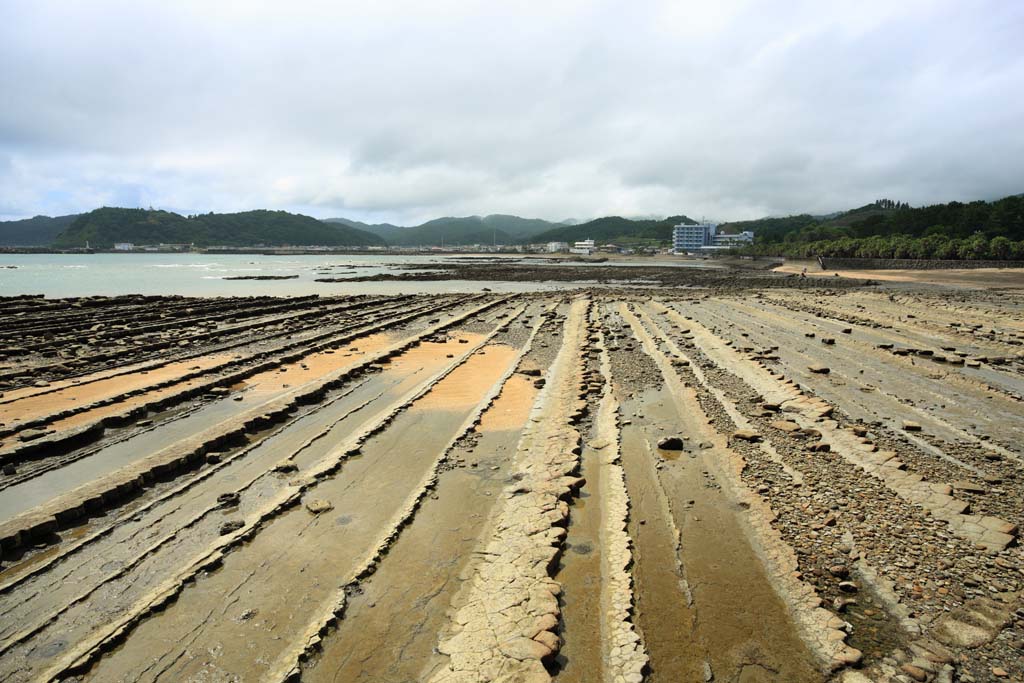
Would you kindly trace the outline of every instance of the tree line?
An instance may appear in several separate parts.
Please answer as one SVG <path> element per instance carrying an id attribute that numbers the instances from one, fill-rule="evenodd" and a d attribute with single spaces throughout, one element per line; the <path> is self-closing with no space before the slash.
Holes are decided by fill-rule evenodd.
<path id="1" fill-rule="evenodd" d="M 800 257 L 878 258 L 961 260 L 1024 260 L 1024 196 L 1016 195 L 991 202 L 950 203 L 916 208 L 895 200 L 883 199 L 855 210 L 827 218 L 817 218 L 806 215 L 750 221 L 756 235 L 754 244 L 737 250 L 740 254 Z"/>

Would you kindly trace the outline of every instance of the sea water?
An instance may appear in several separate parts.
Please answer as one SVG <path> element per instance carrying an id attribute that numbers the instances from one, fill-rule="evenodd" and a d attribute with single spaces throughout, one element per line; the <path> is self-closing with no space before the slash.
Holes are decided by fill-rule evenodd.
<path id="1" fill-rule="evenodd" d="M 129 294 L 199 296 L 228 296 L 271 295 L 275 296 L 471 292 L 486 286 L 496 291 L 532 291 L 554 288 L 543 283 L 488 283 L 451 281 L 397 282 L 315 282 L 319 278 L 350 278 L 406 272 L 405 266 L 414 265 L 426 268 L 444 265 L 444 257 L 424 255 L 394 256 L 370 255 L 279 255 L 174 253 L 148 254 L 138 253 L 104 254 L 0 254 L 0 296 L 39 294 L 52 298 L 96 295 L 111 296 Z M 241 276 L 298 276 L 287 280 L 229 280 L 224 278 Z"/>
<path id="2" fill-rule="evenodd" d="M 580 283 L 565 282 L 437 281 L 316 282 L 323 277 L 347 279 L 377 275 L 406 273 L 410 266 L 427 270 L 475 258 L 486 260 L 488 256 L 444 255 L 282 255 L 171 253 L 104 253 L 100 254 L 0 254 L 0 296 L 32 294 L 54 298 L 84 296 L 113 296 L 129 294 L 200 296 L 238 296 L 267 295 L 276 296 L 422 293 L 479 292 L 484 286 L 496 292 L 546 291 L 576 287 L 586 282 L 586 267 L 602 265 L 709 267 L 701 261 L 649 261 L 645 259 L 598 262 L 532 260 L 514 255 L 499 255 L 495 268 L 507 265 L 508 259 L 522 259 L 527 263 L 551 265 L 580 266 Z M 273 280 L 230 280 L 225 278 L 242 276 L 294 276 L 289 279 Z"/>

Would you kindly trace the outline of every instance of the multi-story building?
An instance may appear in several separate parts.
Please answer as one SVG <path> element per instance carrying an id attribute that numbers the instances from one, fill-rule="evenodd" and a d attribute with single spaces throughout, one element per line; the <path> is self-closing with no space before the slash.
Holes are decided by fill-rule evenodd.
<path id="1" fill-rule="evenodd" d="M 700 223 L 696 224 L 680 224 L 673 227 L 673 251 L 678 252 L 689 252 L 698 251 L 713 243 L 717 225 L 710 223 Z"/>
<path id="2" fill-rule="evenodd" d="M 596 247 L 595 240 L 591 239 L 584 240 L 575 242 L 573 248 L 570 249 L 570 253 L 577 254 L 589 255 L 596 251 Z"/>
<path id="3" fill-rule="evenodd" d="M 752 243 L 754 238 L 754 234 L 751 230 L 733 234 L 716 233 L 712 242 L 714 247 L 730 248 Z"/>
<path id="4" fill-rule="evenodd" d="M 673 251 L 677 253 L 721 251 L 753 242 L 754 233 L 749 231 L 733 234 L 719 233 L 717 224 L 706 222 L 692 225 L 682 224 L 673 227 Z"/>

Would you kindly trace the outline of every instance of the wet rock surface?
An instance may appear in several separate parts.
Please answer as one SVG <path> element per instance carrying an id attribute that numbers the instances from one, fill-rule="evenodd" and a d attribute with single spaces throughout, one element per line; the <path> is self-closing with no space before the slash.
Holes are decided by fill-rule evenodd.
<path id="1" fill-rule="evenodd" d="M 851 281 L 798 281 L 763 272 L 663 273 L 664 268 L 587 267 L 594 280 L 659 283 L 650 290 L 607 287 L 548 294 L 194 299 L 155 297 L 0 300 L 0 675 L 6 680 L 260 680 L 537 680 L 999 681 L 1024 677 L 1024 561 L 1018 536 L 1024 520 L 1021 433 L 1024 429 L 1024 298 L 1013 292 L 864 288 Z M 514 267 L 490 263 L 500 278 L 560 279 L 559 266 Z M 461 279 L 485 278 L 482 265 L 455 266 Z M 359 665 L 359 649 L 380 649 Z"/>

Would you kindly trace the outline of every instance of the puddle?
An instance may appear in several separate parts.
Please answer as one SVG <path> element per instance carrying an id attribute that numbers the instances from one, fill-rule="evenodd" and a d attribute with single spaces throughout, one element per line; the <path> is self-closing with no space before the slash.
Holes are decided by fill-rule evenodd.
<path id="1" fill-rule="evenodd" d="M 644 639 L 650 658 L 650 673 L 646 680 L 650 683 L 672 683 L 703 680 L 703 652 L 694 633 L 695 612 L 690 608 L 682 576 L 678 567 L 675 531 L 671 518 L 661 501 L 646 439 L 642 431 L 634 424 L 622 428 L 622 461 L 631 508 L 628 530 L 634 541 L 634 574 L 636 611 L 635 620 Z"/>
<path id="2" fill-rule="evenodd" d="M 601 524 L 601 507 L 596 490 L 599 479 L 599 453 L 592 448 L 584 447 L 581 457 L 581 473 L 587 482 L 580 491 L 580 496 L 571 500 L 566 548 L 554 578 L 562 584 L 563 590 L 560 599 L 562 609 L 561 626 L 562 648 L 556 658 L 557 680 L 566 683 L 584 683 L 603 679 L 602 655 L 602 612 L 601 599 L 602 577 L 602 557 L 600 540 Z"/>

